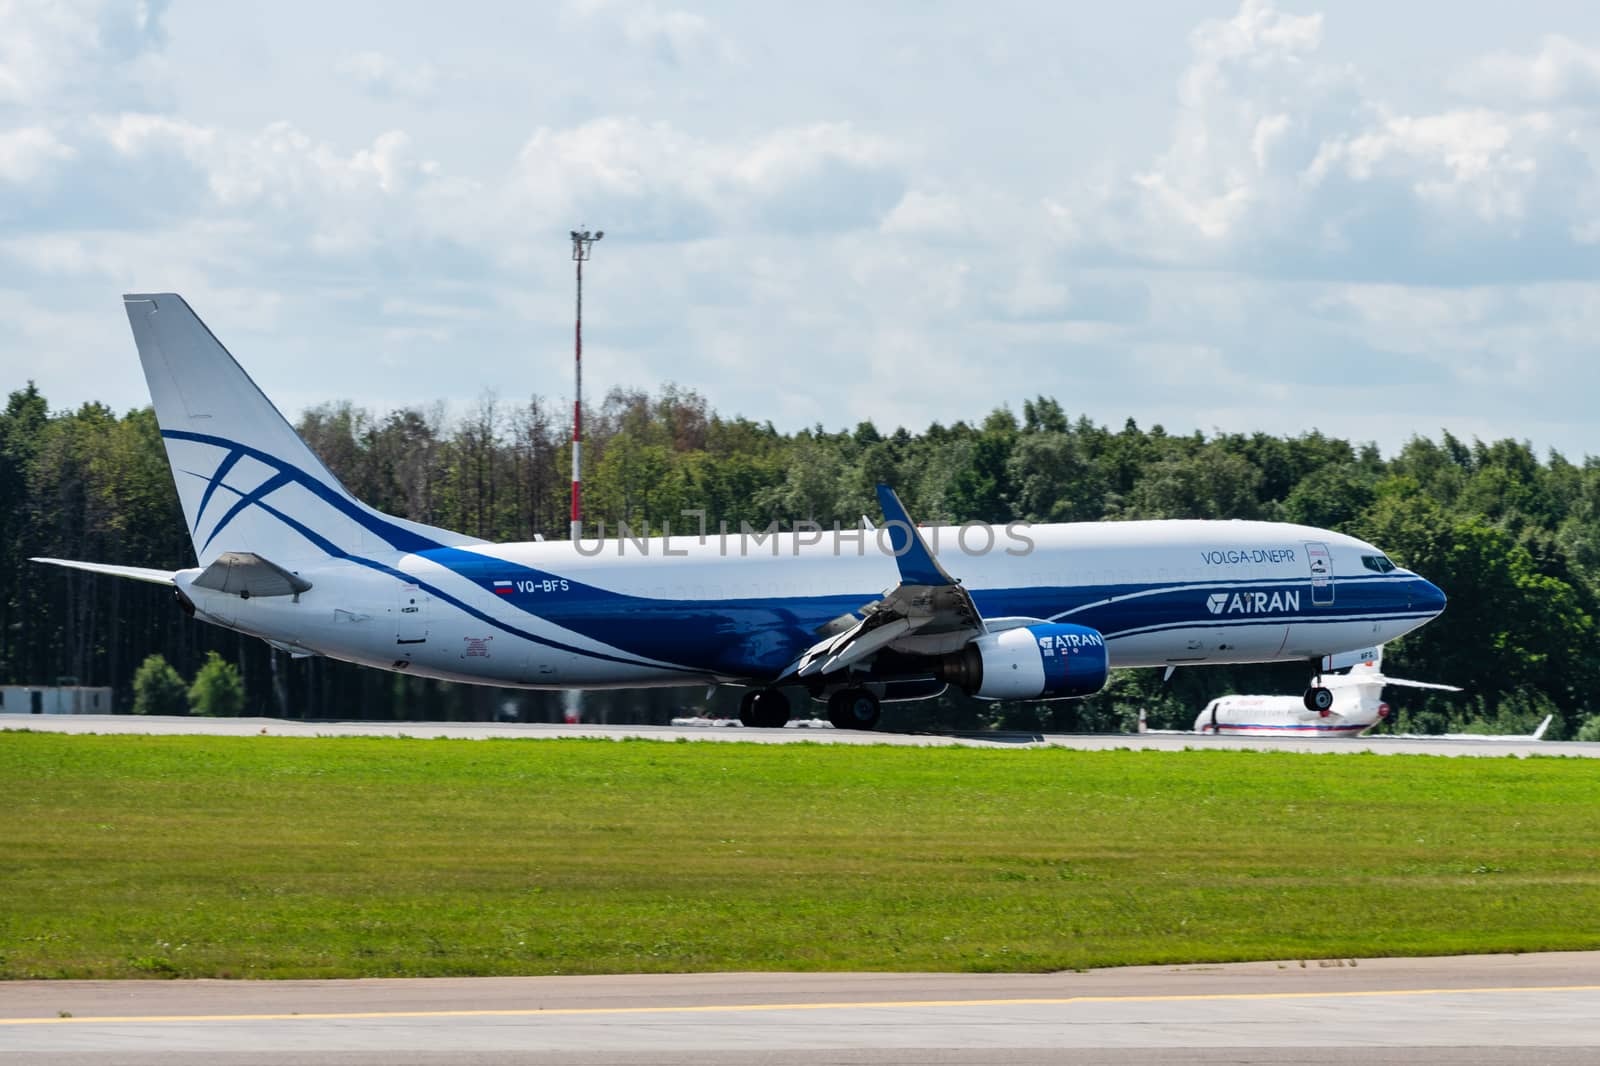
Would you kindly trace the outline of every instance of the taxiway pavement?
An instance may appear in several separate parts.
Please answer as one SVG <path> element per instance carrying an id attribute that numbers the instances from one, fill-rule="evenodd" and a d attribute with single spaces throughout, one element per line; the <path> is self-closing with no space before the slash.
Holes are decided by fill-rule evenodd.
<path id="1" fill-rule="evenodd" d="M 876 744 L 932 746 L 957 745 L 984 747 L 1056 747 L 1083 750 L 1269 750 L 1328 754 L 1360 752 L 1492 757 L 1537 755 L 1600 758 L 1600 743 L 1559 742 L 1524 739 L 1453 740 L 1378 736 L 1359 738 L 1268 738 L 1190 734 L 966 734 L 957 736 L 835 730 L 823 723 L 804 728 L 795 723 L 784 729 L 748 729 L 737 727 L 522 723 L 400 722 L 137 716 L 131 715 L 38 715 L 0 714 L 0 730 L 24 729 L 50 732 L 159 735 L 380 736 L 459 739 L 516 738 L 565 738 L 687 740 L 714 742 Z"/>
<path id="2" fill-rule="evenodd" d="M 144 1064 L 329 1062 L 346 1064 L 685 1063 L 1004 1063 L 1010 1066 L 1067 1060 L 1115 1063 L 1579 1063 L 1600 1059 L 1600 952 L 1419 959 L 1313 960 L 1203 966 L 1126 968 L 1058 974 L 726 974 L 330 981 L 11 982 L 0 986 L 0 1059 L 59 1064 Z"/>

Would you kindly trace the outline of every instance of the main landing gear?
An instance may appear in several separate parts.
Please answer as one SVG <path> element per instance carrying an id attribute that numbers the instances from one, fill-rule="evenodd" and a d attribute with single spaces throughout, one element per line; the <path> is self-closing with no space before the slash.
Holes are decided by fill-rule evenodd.
<path id="1" fill-rule="evenodd" d="M 828 700 L 828 719 L 836 729 L 873 730 L 880 719 L 881 710 L 878 698 L 866 688 L 846 688 L 833 693 Z"/>
<path id="2" fill-rule="evenodd" d="M 788 698 L 777 688 L 749 689 L 741 698 L 739 717 L 742 726 L 754 728 L 783 728 L 789 720 L 790 708 Z"/>

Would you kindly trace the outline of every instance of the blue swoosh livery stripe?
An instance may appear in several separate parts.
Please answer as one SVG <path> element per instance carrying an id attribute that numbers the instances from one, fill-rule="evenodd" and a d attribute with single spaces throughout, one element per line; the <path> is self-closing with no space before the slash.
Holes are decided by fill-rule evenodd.
<path id="1" fill-rule="evenodd" d="M 243 456 L 254 458 L 275 469 L 289 480 L 308 490 L 342 514 L 402 552 L 419 552 L 442 545 L 412 530 L 385 519 L 344 493 L 336 490 L 295 466 L 270 453 L 222 437 L 179 430 L 162 430 L 162 437 L 171 439 L 198 442 L 227 450 L 229 454 L 209 481 L 207 494 L 202 499 L 202 507 L 228 470 Z M 237 508 L 227 515 L 212 532 L 211 540 L 237 515 Z"/>
<path id="2" fill-rule="evenodd" d="M 216 537 L 237 515 L 253 503 L 259 502 L 276 490 L 291 483 L 293 479 L 288 473 L 281 471 L 247 494 L 242 494 L 234 504 L 219 521 L 202 547 L 204 551 Z M 214 488 L 218 482 L 213 479 L 210 488 Z"/>
<path id="3" fill-rule="evenodd" d="M 195 528 L 191 531 L 192 535 L 197 535 L 208 505 L 217 488 L 236 464 L 243 456 L 243 451 L 234 450 L 229 452 L 214 474 L 208 479 L 208 483 L 197 509 L 195 520 Z"/>
<path id="4" fill-rule="evenodd" d="M 180 431 L 163 431 L 163 435 L 239 450 L 234 454 L 247 454 L 277 467 L 280 473 L 248 495 L 226 484 L 220 486 L 240 497 L 214 530 L 207 544 L 245 507 L 254 504 L 305 538 L 330 557 L 350 561 L 425 589 L 429 594 L 510 635 L 579 656 L 631 666 L 673 670 L 696 675 L 702 672 L 671 663 L 656 663 L 584 649 L 523 630 L 474 607 L 441 588 L 381 562 L 349 552 L 264 500 L 269 493 L 292 482 L 309 488 L 327 502 L 351 504 L 338 509 L 392 543 L 397 539 L 423 543 L 436 551 L 458 551 L 381 520 L 345 496 L 337 494 L 296 467 L 266 453 L 219 438 Z M 221 474 L 234 464 L 225 460 L 209 483 L 208 492 L 220 485 Z M 394 531 L 402 536 L 391 540 L 386 531 Z M 414 554 L 427 555 L 428 548 Z"/>

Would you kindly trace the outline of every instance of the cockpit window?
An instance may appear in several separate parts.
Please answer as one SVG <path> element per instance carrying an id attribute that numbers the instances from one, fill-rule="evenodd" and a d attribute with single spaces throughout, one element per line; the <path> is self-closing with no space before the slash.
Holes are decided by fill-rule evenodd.
<path id="1" fill-rule="evenodd" d="M 1390 572 L 1397 569 L 1396 565 L 1384 555 L 1369 556 L 1361 556 L 1363 565 L 1368 569 L 1381 574 Z"/>

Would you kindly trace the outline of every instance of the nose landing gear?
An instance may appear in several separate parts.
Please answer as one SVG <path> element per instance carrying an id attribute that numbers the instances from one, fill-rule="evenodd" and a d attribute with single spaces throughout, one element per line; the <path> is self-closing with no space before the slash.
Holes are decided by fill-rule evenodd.
<path id="1" fill-rule="evenodd" d="M 1325 717 L 1331 709 L 1334 697 L 1332 691 L 1322 684 L 1322 671 L 1325 659 L 1315 658 L 1311 660 L 1313 672 L 1313 681 L 1304 694 L 1303 703 L 1307 710 L 1317 712 Z"/>
<path id="2" fill-rule="evenodd" d="M 1331 708 L 1333 701 L 1333 693 L 1327 688 L 1320 685 L 1314 685 L 1306 690 L 1303 698 L 1304 706 L 1309 710 L 1318 712 L 1325 715 Z"/>

